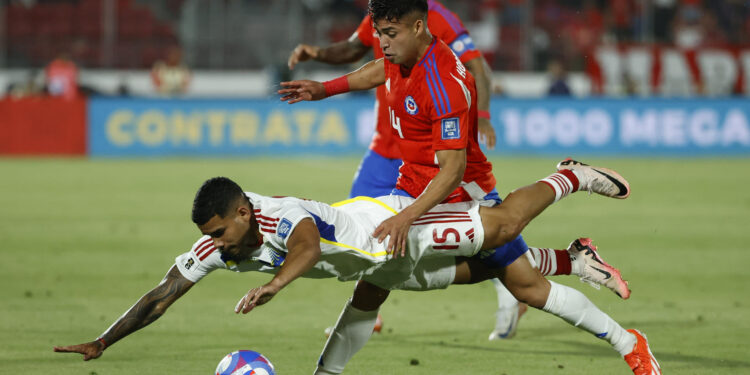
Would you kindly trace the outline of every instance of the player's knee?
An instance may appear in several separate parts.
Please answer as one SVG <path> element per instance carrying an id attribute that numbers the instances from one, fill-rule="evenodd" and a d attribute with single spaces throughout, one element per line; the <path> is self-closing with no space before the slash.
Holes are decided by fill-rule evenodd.
<path id="1" fill-rule="evenodd" d="M 541 309 L 546 303 L 549 292 L 549 284 L 545 288 L 545 283 L 533 282 L 535 283 L 506 285 L 516 299 L 533 307 Z"/>
<path id="2" fill-rule="evenodd" d="M 521 233 L 525 225 L 523 225 L 517 221 L 509 221 L 503 224 L 500 231 L 498 232 L 499 234 L 498 242 L 504 244 L 508 243 L 516 239 Z"/>

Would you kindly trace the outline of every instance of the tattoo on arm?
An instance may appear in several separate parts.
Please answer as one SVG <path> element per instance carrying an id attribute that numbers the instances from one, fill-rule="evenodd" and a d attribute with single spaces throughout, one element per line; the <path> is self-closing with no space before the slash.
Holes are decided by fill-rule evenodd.
<path id="1" fill-rule="evenodd" d="M 161 282 L 153 289 L 143 296 L 123 315 L 109 327 L 101 337 L 106 341 L 109 346 L 130 334 L 148 325 L 163 315 L 167 308 L 189 290 L 194 283 L 185 278 L 174 265 Z"/>

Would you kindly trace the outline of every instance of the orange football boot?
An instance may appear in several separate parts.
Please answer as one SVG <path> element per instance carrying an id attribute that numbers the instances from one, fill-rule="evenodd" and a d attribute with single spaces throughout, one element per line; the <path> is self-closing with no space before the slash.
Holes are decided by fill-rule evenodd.
<path id="1" fill-rule="evenodd" d="M 625 361 L 626 361 L 635 375 L 661 375 L 662 373 L 659 365 L 656 359 L 650 349 L 646 336 L 639 331 L 634 329 L 626 330 L 636 336 L 637 341 L 631 353 L 624 356 Z"/>

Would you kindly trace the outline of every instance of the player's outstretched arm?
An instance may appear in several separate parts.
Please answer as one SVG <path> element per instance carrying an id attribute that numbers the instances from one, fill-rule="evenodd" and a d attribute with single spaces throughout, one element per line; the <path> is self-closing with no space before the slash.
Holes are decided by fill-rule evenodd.
<path id="1" fill-rule="evenodd" d="M 367 63 L 357 70 L 346 75 L 330 81 L 324 82 L 320 82 L 308 80 L 299 80 L 284 82 L 280 84 L 283 88 L 276 92 L 282 96 L 280 100 L 293 104 L 302 101 L 314 101 L 321 100 L 327 97 L 351 91 L 367 90 L 379 86 L 385 82 L 384 62 L 381 58 Z"/>
<path id="2" fill-rule="evenodd" d="M 264 285 L 250 290 L 235 306 L 235 313 L 241 313 L 246 314 L 257 306 L 267 303 L 284 287 L 311 269 L 318 261 L 321 255 L 320 242 L 320 234 L 312 219 L 303 219 L 294 229 L 287 242 L 288 253 L 279 271 L 270 282 Z"/>
<path id="3" fill-rule="evenodd" d="M 465 63 L 466 67 L 475 79 L 477 95 L 477 108 L 479 113 L 478 126 L 479 139 L 483 141 L 489 149 L 494 149 L 496 142 L 496 135 L 490 121 L 490 115 L 489 110 L 490 106 L 491 86 L 491 69 L 482 55 L 470 60 Z"/>
<path id="4" fill-rule="evenodd" d="M 105 349 L 126 336 L 146 326 L 164 314 L 168 307 L 188 291 L 195 284 L 180 274 L 177 266 L 173 266 L 158 285 L 142 297 L 123 315 L 116 321 L 96 340 L 78 345 L 58 346 L 53 347 L 55 352 L 66 352 L 83 354 L 86 361 L 100 357 Z"/>
<path id="5" fill-rule="evenodd" d="M 369 48 L 363 44 L 354 34 L 349 40 L 337 42 L 325 47 L 321 47 L 304 44 L 297 45 L 288 58 L 288 66 L 291 71 L 300 62 L 311 60 L 319 61 L 329 64 L 339 64 L 352 63 L 361 59 L 368 52 Z"/>

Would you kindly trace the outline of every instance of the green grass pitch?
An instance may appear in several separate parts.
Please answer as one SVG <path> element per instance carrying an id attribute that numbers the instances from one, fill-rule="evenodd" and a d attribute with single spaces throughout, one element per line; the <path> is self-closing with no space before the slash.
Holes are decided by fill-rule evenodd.
<path id="1" fill-rule="evenodd" d="M 237 349 L 253 349 L 269 356 L 280 374 L 311 374 L 324 342 L 323 328 L 333 324 L 354 284 L 328 280 L 297 280 L 270 303 L 242 317 L 233 313 L 234 305 L 247 290 L 268 280 L 268 275 L 239 274 L 219 271 L 204 279 L 155 323 L 110 347 L 100 359 L 84 363 L 80 355 L 52 353 L 52 346 L 74 344 L 94 339 L 149 289 L 156 285 L 178 255 L 187 250 L 200 233 L 189 220 L 193 194 L 204 179 L 217 175 L 231 176 L 246 189 L 269 195 L 290 195 L 330 202 L 345 199 L 358 157 L 328 159 L 166 160 L 0 159 L 0 355 L 0 374 L 210 374 L 224 354 Z M 529 245 L 562 248 L 579 235 L 592 237 L 606 260 L 621 269 L 634 292 L 626 302 L 606 290 L 597 291 L 569 276 L 554 279 L 579 289 L 626 328 L 639 328 L 648 335 L 654 352 L 666 374 L 749 374 L 748 342 L 750 334 L 750 159 L 597 159 L 585 161 L 614 167 L 630 180 L 634 192 L 628 200 L 620 201 L 579 193 L 551 207 L 523 232 Z M 529 311 L 522 320 L 516 339 L 500 342 L 486 341 L 494 322 L 495 296 L 490 282 L 429 292 L 394 292 L 381 310 L 385 320 L 384 333 L 375 336 L 347 367 L 350 374 L 630 374 L 624 361 L 605 343 L 541 311 Z M 550 174 L 557 160 L 549 158 L 494 158 L 500 195 Z"/>

